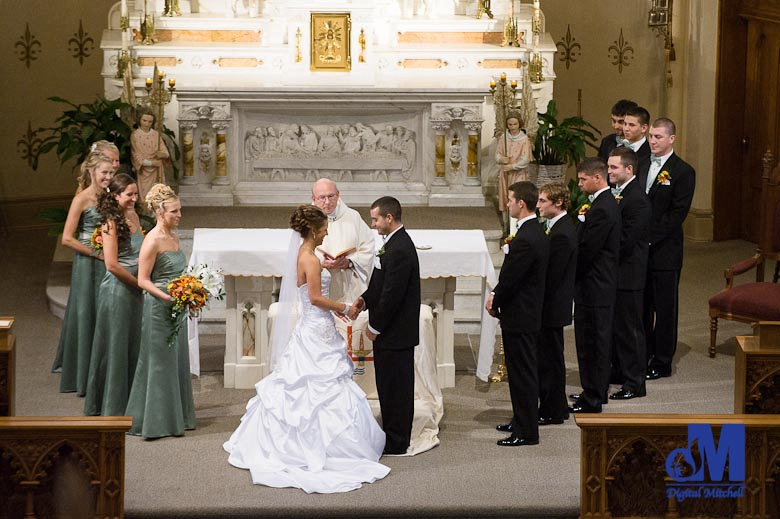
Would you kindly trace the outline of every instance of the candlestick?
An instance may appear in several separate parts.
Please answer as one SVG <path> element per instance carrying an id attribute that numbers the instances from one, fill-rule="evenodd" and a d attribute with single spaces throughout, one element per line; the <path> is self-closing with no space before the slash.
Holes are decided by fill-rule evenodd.
<path id="1" fill-rule="evenodd" d="M 146 78 L 145 83 L 147 89 L 152 87 L 152 79 L 150 78 Z"/>

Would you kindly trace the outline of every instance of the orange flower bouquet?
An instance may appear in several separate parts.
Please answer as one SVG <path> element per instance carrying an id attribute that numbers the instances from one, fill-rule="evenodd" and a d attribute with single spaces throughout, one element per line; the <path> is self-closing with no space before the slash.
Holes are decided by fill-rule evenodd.
<path id="1" fill-rule="evenodd" d="M 186 311 L 190 317 L 196 318 L 212 297 L 221 300 L 224 296 L 224 280 L 221 270 L 211 270 L 205 265 L 198 265 L 191 268 L 184 274 L 172 280 L 167 287 L 173 301 L 170 318 L 172 331 L 168 338 L 168 346 L 171 347 L 176 341 L 180 330 L 184 321 L 181 317 Z"/>
<path id="2" fill-rule="evenodd" d="M 99 226 L 94 229 L 94 230 L 90 238 L 90 243 L 92 248 L 95 253 L 99 253 L 103 249 L 103 245 L 102 228 Z"/>

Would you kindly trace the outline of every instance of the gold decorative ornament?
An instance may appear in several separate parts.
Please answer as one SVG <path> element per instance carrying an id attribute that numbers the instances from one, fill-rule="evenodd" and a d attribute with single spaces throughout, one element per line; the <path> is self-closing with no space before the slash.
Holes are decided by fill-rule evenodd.
<path id="1" fill-rule="evenodd" d="M 490 381 L 494 383 L 502 382 L 507 380 L 507 371 L 505 363 L 505 359 L 504 346 L 501 337 L 499 337 L 499 362 L 496 373 L 489 377 Z"/>
<path id="2" fill-rule="evenodd" d="M 351 71 L 351 56 L 350 52 L 351 30 L 351 20 L 350 13 L 311 13 L 311 55 L 310 70 L 315 71 Z"/>
<path id="3" fill-rule="evenodd" d="M 165 0 L 165 5 L 163 13 L 163 16 L 167 16 L 172 17 L 177 16 L 181 16 L 179 5 L 179 0 Z"/>
<path id="4" fill-rule="evenodd" d="M 295 34 L 296 42 L 296 51 L 295 62 L 298 63 L 302 62 L 301 44 L 302 36 L 302 32 L 299 26 L 296 31 L 296 36 Z"/>
<path id="5" fill-rule="evenodd" d="M 149 107 L 153 112 L 155 116 L 155 128 L 161 136 L 163 133 L 163 127 L 164 107 L 170 102 L 175 91 L 175 79 L 172 78 L 168 80 L 168 88 L 165 87 L 165 73 L 157 68 L 155 64 L 154 73 L 154 79 L 146 77 L 145 86 L 148 95 L 142 99 L 142 104 Z M 159 149 L 161 139 L 158 139 L 158 151 Z"/>
<path id="6" fill-rule="evenodd" d="M 477 9 L 476 18 L 480 20 L 483 14 L 487 14 L 488 18 L 493 19 L 493 14 L 491 10 L 491 0 L 477 0 Z"/>
<path id="7" fill-rule="evenodd" d="M 147 9 L 147 4 L 148 0 L 144 0 L 144 6 L 143 17 L 141 18 L 140 29 L 141 43 L 145 45 L 151 45 L 157 42 L 157 41 L 154 37 L 155 30 L 154 15 L 149 13 Z"/>
<path id="8" fill-rule="evenodd" d="M 359 38 L 358 36 L 358 41 L 361 49 L 358 61 L 364 64 L 365 60 L 365 59 L 364 55 L 366 47 L 366 39 L 365 35 L 364 30 L 365 29 L 361 28 Z"/>

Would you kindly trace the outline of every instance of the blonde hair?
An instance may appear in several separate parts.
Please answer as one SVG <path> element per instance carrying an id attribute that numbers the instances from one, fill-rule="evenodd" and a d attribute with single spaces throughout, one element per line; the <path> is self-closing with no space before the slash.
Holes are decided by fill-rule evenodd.
<path id="1" fill-rule="evenodd" d="M 172 188 L 164 184 L 159 183 L 152 186 L 146 195 L 145 201 L 149 209 L 153 212 L 157 212 L 157 210 L 164 211 L 164 204 L 166 203 L 178 201 L 178 197 Z"/>
<path id="2" fill-rule="evenodd" d="M 108 150 L 115 152 L 119 157 L 119 150 L 117 146 L 113 143 L 109 141 L 105 140 L 100 140 L 94 142 L 91 146 L 90 152 L 97 151 L 104 152 Z"/>
<path id="3" fill-rule="evenodd" d="M 79 189 L 83 190 L 87 188 L 91 185 L 91 171 L 101 163 L 109 163 L 113 165 L 113 160 L 104 154 L 102 148 L 96 148 L 89 153 L 80 167 L 80 174 L 78 180 Z"/>

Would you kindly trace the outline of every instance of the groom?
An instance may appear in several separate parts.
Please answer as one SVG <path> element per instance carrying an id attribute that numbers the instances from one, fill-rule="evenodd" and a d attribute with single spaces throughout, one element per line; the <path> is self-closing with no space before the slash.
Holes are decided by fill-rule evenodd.
<path id="1" fill-rule="evenodd" d="M 414 409 L 414 347 L 419 344 L 419 324 L 421 295 L 418 257 L 414 244 L 404 228 L 401 219 L 402 208 L 398 200 L 392 197 L 382 197 L 375 201 L 370 208 L 371 225 L 383 237 L 384 243 L 377 253 L 374 262 L 374 269 L 367 289 L 353 304 L 349 316 L 354 319 L 364 308 L 370 310 L 366 335 L 374 342 L 374 359 L 377 388 L 386 440 L 384 454 L 405 454 L 410 443 Z"/>

